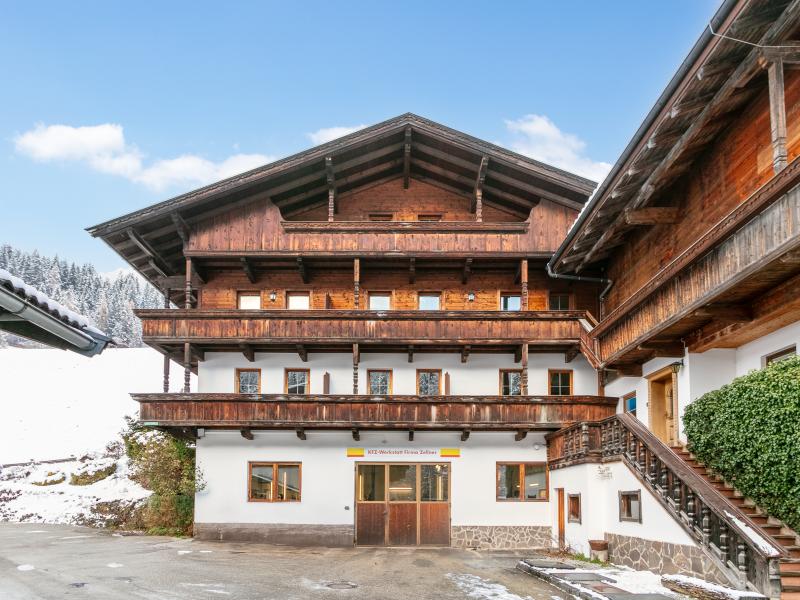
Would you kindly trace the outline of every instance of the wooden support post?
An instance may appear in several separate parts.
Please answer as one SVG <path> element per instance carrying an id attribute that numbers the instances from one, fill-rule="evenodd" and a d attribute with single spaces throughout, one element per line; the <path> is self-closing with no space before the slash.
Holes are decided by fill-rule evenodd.
<path id="1" fill-rule="evenodd" d="M 167 394 L 169 390 L 170 372 L 170 361 L 169 352 L 166 352 L 163 358 L 163 392 Z M 165 288 L 163 292 L 164 296 L 164 308 L 169 310 L 170 306 L 169 289 Z"/>
<path id="2" fill-rule="evenodd" d="M 482 222 L 482 198 L 483 190 L 489 159 L 487 156 L 483 156 L 481 159 L 475 184 L 471 208 L 471 212 L 475 213 L 475 220 L 478 222 Z"/>
<path id="3" fill-rule="evenodd" d="M 528 395 L 528 344 L 527 342 L 522 344 L 521 349 L 521 363 L 520 386 L 521 395 Z"/>
<path id="4" fill-rule="evenodd" d="M 185 301 L 184 308 L 189 309 L 191 308 L 192 286 L 191 282 L 192 266 L 192 261 L 191 257 L 186 257 L 185 284 Z"/>
<path id="5" fill-rule="evenodd" d="M 187 342 L 184 345 L 184 384 L 183 393 L 190 393 L 190 386 L 191 364 L 191 344 Z"/>
<path id="6" fill-rule="evenodd" d="M 404 141 L 403 175 L 403 188 L 408 190 L 410 181 L 410 165 L 412 145 L 412 130 L 410 126 L 407 126 L 405 130 Z"/>
<path id="7" fill-rule="evenodd" d="M 520 263 L 521 298 L 521 310 L 526 311 L 529 305 L 528 300 L 528 263 L 527 259 L 522 259 Z"/>
<path id="8" fill-rule="evenodd" d="M 325 158 L 326 177 L 328 188 L 328 222 L 334 222 L 334 215 L 336 211 L 336 195 L 335 178 L 332 161 L 332 157 L 329 156 Z"/>
<path id="9" fill-rule="evenodd" d="M 768 75 L 770 110 L 771 133 L 773 152 L 773 169 L 777 173 L 787 166 L 788 158 L 786 143 L 786 114 L 784 90 L 784 71 L 782 59 L 774 59 L 767 66 Z"/>
<path id="10" fill-rule="evenodd" d="M 359 369 L 360 355 L 359 346 L 356 342 L 352 347 L 353 359 L 353 394 L 358 394 L 359 388 Z"/>
<path id="11" fill-rule="evenodd" d="M 353 282 L 354 286 L 354 308 L 359 310 L 360 306 L 360 258 L 354 258 Z"/>

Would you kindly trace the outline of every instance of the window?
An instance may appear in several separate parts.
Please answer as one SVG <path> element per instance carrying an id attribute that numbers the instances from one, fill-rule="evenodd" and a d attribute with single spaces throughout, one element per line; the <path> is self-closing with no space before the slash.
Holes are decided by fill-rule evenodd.
<path id="1" fill-rule="evenodd" d="M 384 222 L 393 220 L 393 213 L 369 213 L 369 221 L 380 221 Z"/>
<path id="2" fill-rule="evenodd" d="M 622 397 L 623 405 L 623 411 L 629 413 L 634 416 L 636 415 L 637 403 L 636 392 L 632 392 Z"/>
<path id="3" fill-rule="evenodd" d="M 420 464 L 421 473 L 420 478 L 421 493 L 420 502 L 444 502 L 448 501 L 449 495 L 449 464 Z"/>
<path id="4" fill-rule="evenodd" d="M 521 311 L 521 296 L 513 294 L 502 294 L 500 300 L 500 311 Z"/>
<path id="5" fill-rule="evenodd" d="M 369 394 L 378 395 L 388 395 L 392 393 L 392 370 L 368 370 L 368 376 Z"/>
<path id="6" fill-rule="evenodd" d="M 549 382 L 549 395 L 572 395 L 572 370 L 548 370 Z"/>
<path id="7" fill-rule="evenodd" d="M 568 522 L 581 523 L 581 498 L 580 494 L 568 494 Z"/>
<path id="8" fill-rule="evenodd" d="M 508 370 L 500 369 L 500 394 L 506 396 L 521 395 L 521 370 Z"/>
<path id="9" fill-rule="evenodd" d="M 371 292 L 369 295 L 369 310 L 390 310 L 391 306 L 391 294 L 387 292 Z"/>
<path id="10" fill-rule="evenodd" d="M 419 293 L 418 298 L 418 310 L 440 310 L 440 301 L 441 295 L 438 293 Z"/>
<path id="11" fill-rule="evenodd" d="M 287 292 L 287 308 L 293 310 L 308 310 L 310 307 L 310 296 L 309 292 Z"/>
<path id="12" fill-rule="evenodd" d="M 546 463 L 497 463 L 496 492 L 496 500 L 501 501 L 548 501 L 548 481 Z"/>
<path id="13" fill-rule="evenodd" d="M 764 366 L 767 366 L 796 356 L 796 345 L 791 346 L 765 356 L 763 360 Z"/>
<path id="14" fill-rule="evenodd" d="M 261 373 L 260 369 L 236 369 L 235 374 L 235 389 L 237 393 L 260 393 L 261 389 Z"/>
<path id="15" fill-rule="evenodd" d="M 237 307 L 244 310 L 253 309 L 257 310 L 261 308 L 261 300 L 259 292 L 239 292 L 237 295 Z"/>
<path id="16" fill-rule="evenodd" d="M 442 220 L 442 214 L 432 214 L 418 214 L 418 221 L 426 221 L 433 222 Z"/>
<path id="17" fill-rule="evenodd" d="M 308 394 L 310 389 L 310 371 L 307 369 L 285 369 L 285 392 L 288 394 Z"/>
<path id="18" fill-rule="evenodd" d="M 417 465 L 413 464 L 393 464 L 389 466 L 389 501 L 408 501 L 415 502 L 417 497 L 416 490 L 417 483 L 416 470 Z"/>
<path id="19" fill-rule="evenodd" d="M 641 505 L 640 490 L 634 491 L 623 491 L 619 493 L 619 521 L 632 521 L 641 523 Z"/>
<path id="20" fill-rule="evenodd" d="M 357 498 L 359 502 L 385 502 L 385 464 L 375 465 L 362 464 L 358 466 L 357 493 Z"/>
<path id="21" fill-rule="evenodd" d="M 301 501 L 301 463 L 284 463 L 248 462 L 249 472 L 248 501 L 255 502 L 286 502 Z"/>
<path id="22" fill-rule="evenodd" d="M 570 295 L 561 293 L 551 293 L 549 296 L 549 310 L 553 311 L 570 310 Z"/>
<path id="23" fill-rule="evenodd" d="M 441 370 L 423 369 L 417 369 L 417 395 L 422 396 L 434 396 L 441 395 Z"/>

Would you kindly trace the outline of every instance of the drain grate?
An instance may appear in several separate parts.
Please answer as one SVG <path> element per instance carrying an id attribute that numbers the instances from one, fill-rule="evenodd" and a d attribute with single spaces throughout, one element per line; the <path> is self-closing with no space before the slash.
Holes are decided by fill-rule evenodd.
<path id="1" fill-rule="evenodd" d="M 346 582 L 331 582 L 324 585 L 330 589 L 339 590 L 354 589 L 358 587 L 357 584 L 350 582 Z"/>

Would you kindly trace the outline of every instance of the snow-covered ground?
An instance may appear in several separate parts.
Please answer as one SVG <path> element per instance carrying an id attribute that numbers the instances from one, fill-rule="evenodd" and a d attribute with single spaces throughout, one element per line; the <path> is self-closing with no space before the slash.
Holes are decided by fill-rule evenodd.
<path id="1" fill-rule="evenodd" d="M 90 358 L 61 350 L 8 348 L 0 350 L 0 404 L 4 413 L 0 423 L 0 465 L 25 461 L 67 458 L 102 449 L 117 437 L 124 424 L 124 415 L 137 415 L 138 405 L 129 396 L 129 392 L 161 392 L 163 356 L 151 348 L 108 349 L 100 355 Z M 183 380 L 183 370 L 173 362 L 171 366 L 171 389 L 178 392 Z"/>

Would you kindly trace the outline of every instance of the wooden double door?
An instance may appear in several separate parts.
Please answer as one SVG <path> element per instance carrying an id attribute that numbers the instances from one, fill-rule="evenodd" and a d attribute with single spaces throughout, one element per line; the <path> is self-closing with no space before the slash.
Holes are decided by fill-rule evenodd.
<path id="1" fill-rule="evenodd" d="M 368 546 L 406 546 L 425 545 L 450 546 L 450 463 L 356 463 L 356 515 L 356 544 Z"/>

